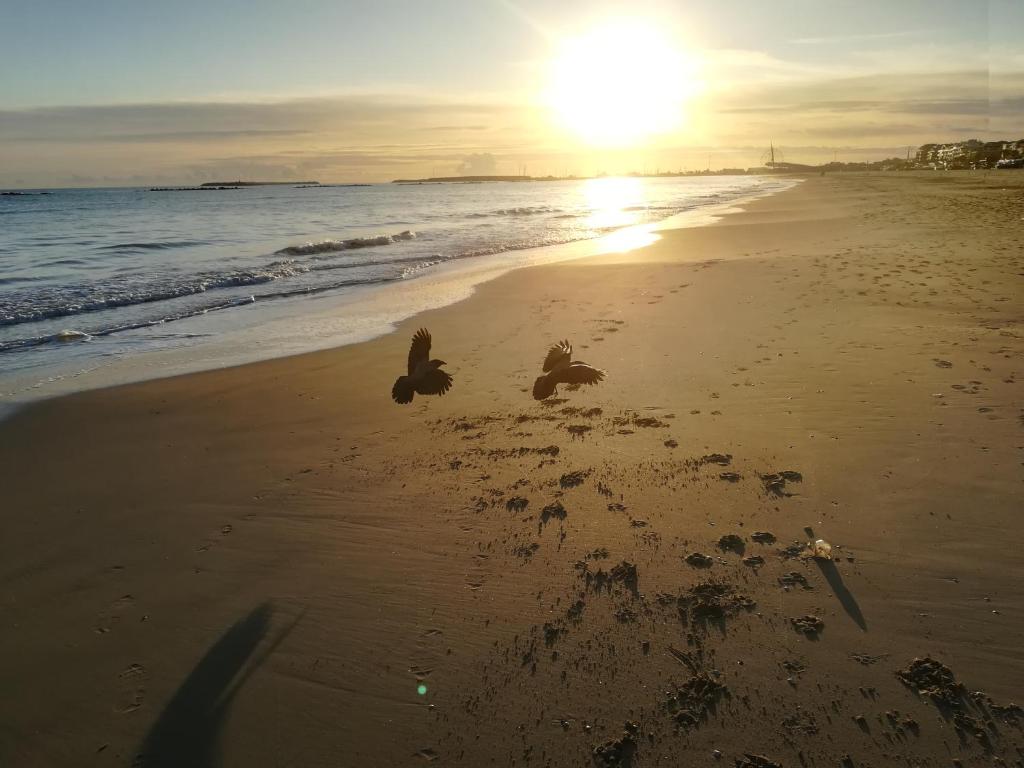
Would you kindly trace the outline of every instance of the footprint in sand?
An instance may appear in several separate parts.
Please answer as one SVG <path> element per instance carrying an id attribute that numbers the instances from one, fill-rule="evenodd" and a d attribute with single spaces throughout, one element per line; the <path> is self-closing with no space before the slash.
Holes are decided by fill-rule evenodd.
<path id="1" fill-rule="evenodd" d="M 428 678 L 433 671 L 433 669 L 416 665 L 409 668 L 409 672 L 416 678 L 417 682 L 423 682 Z"/>
<path id="2" fill-rule="evenodd" d="M 139 664 L 132 664 L 118 674 L 118 693 L 114 708 L 115 712 L 123 714 L 131 712 L 140 708 L 145 698 L 145 686 L 148 676 L 145 667 Z"/>
<path id="3" fill-rule="evenodd" d="M 97 634 L 104 634 L 110 631 L 119 620 L 124 612 L 134 607 L 135 600 L 131 594 L 126 594 L 112 603 L 108 608 L 100 612 L 97 618 L 94 630 Z"/>

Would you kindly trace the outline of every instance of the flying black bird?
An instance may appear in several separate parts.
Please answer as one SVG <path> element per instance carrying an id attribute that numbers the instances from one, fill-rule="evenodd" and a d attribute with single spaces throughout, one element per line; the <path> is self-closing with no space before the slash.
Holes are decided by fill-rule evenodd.
<path id="1" fill-rule="evenodd" d="M 559 383 L 592 385 L 604 380 L 605 372 L 581 361 L 571 361 L 572 347 L 568 341 L 564 340 L 552 347 L 547 354 L 543 364 L 544 375 L 537 378 L 533 387 L 533 397 L 538 400 L 542 400 L 556 393 L 556 388 Z"/>
<path id="2" fill-rule="evenodd" d="M 423 395 L 443 395 L 452 387 L 453 379 L 451 375 L 440 369 L 446 362 L 435 359 L 429 359 L 431 344 L 431 336 L 427 330 L 421 328 L 414 334 L 408 357 L 408 374 L 397 379 L 392 390 L 392 396 L 396 403 L 405 404 L 412 402 L 415 393 Z"/>

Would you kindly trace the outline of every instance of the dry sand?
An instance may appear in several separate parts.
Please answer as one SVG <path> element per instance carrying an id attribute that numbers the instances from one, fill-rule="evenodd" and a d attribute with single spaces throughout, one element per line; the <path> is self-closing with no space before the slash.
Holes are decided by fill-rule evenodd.
<path id="1" fill-rule="evenodd" d="M 471 766 L 705 765 L 876 766 L 1021 765 L 1024 675 L 1024 567 L 1020 548 L 1024 446 L 1021 232 L 1024 173 L 817 177 L 707 228 L 672 231 L 643 251 L 518 271 L 483 286 L 466 302 L 418 316 L 386 338 L 342 349 L 67 397 L 34 406 L 0 425 L 0 608 L 0 766 L 388 766 L 430 762 Z M 449 395 L 398 407 L 388 398 L 415 327 L 427 326 L 456 383 Z M 579 357 L 609 370 L 607 382 L 538 404 L 528 394 L 548 344 L 571 338 Z M 832 563 L 785 554 L 786 546 L 821 536 L 836 545 Z M 959 684 L 912 661 L 926 655 L 949 667 Z M 908 668 L 920 678 L 921 693 L 896 676 Z"/>

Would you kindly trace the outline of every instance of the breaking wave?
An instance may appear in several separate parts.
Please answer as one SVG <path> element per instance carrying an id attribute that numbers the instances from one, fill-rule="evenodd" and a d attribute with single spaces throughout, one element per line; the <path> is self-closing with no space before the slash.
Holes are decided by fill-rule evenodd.
<path id="1" fill-rule="evenodd" d="M 174 282 L 172 278 L 151 282 L 129 281 L 121 282 L 89 283 L 70 287 L 58 293 L 48 289 L 24 291 L 0 301 L 0 326 L 32 322 L 168 300 L 223 288 L 256 285 L 306 272 L 310 268 L 291 262 L 279 261 L 257 270 L 240 270 L 223 273 L 200 273 Z"/>
<path id="2" fill-rule="evenodd" d="M 336 252 L 364 248 L 389 245 L 397 242 L 413 240 L 417 233 L 407 230 L 396 234 L 371 237 L 353 238 L 341 240 L 325 240 L 317 242 L 308 242 L 301 245 L 291 246 L 281 249 L 277 253 L 283 255 L 297 256 Z"/>

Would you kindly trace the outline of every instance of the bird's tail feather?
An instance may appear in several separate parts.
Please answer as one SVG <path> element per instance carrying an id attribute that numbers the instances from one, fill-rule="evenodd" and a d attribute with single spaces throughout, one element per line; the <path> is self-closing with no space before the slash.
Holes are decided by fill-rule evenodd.
<path id="1" fill-rule="evenodd" d="M 415 388 L 412 382 L 408 376 L 399 376 L 392 389 L 392 397 L 396 403 L 403 404 L 411 403 L 414 397 Z"/>

